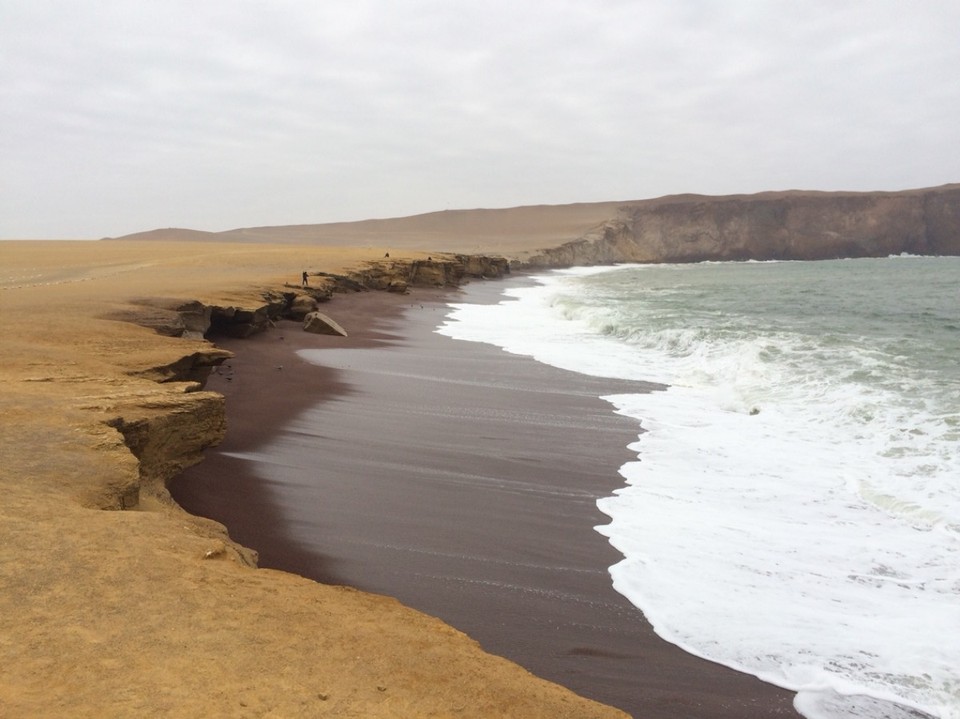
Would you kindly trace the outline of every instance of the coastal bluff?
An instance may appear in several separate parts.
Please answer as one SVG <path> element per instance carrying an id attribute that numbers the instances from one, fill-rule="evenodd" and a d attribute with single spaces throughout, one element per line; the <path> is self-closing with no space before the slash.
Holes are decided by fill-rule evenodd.
<path id="1" fill-rule="evenodd" d="M 523 258 L 527 267 L 542 267 L 602 264 L 621 262 L 676 262 L 766 260 L 822 260 L 842 258 L 880 257 L 904 253 L 919 255 L 960 255 L 960 184 L 928 189 L 891 193 L 847 193 L 789 192 L 721 197 L 685 195 L 622 205 L 611 219 L 577 239 Z"/>

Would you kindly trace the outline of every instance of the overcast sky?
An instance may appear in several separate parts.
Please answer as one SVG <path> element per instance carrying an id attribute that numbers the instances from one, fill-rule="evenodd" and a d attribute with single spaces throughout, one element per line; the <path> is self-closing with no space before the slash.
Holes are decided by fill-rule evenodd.
<path id="1" fill-rule="evenodd" d="M 960 0 L 203 0 L 0 0 L 0 238 L 102 237 L 168 226 L 212 230 L 400 216 L 445 209 L 637 199 L 682 192 L 724 194 L 779 189 L 896 190 L 960 181 Z"/>

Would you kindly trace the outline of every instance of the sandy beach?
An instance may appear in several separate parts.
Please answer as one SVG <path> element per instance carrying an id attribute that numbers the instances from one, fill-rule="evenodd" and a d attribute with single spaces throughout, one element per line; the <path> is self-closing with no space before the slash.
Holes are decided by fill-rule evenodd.
<path id="1" fill-rule="evenodd" d="M 626 384 L 568 373 L 482 345 L 451 340 L 433 332 L 448 300 L 496 301 L 503 282 L 475 282 L 457 293 L 418 292 L 402 297 L 377 293 L 338 296 L 327 309 L 350 333 L 350 338 L 306 336 L 290 323 L 250 340 L 221 342 L 237 355 L 208 385 L 227 396 L 228 433 L 224 443 L 175 481 L 172 493 L 188 510 L 226 523 L 235 539 L 260 551 L 260 564 L 397 598 L 470 634 L 484 647 L 582 695 L 616 706 L 638 717 L 792 717 L 791 694 L 687 654 L 657 638 L 639 612 L 612 589 L 606 568 L 621 558 L 592 527 L 605 522 L 594 501 L 619 487 L 618 466 L 632 457 L 626 448 L 638 429 L 598 397 L 627 389 Z M 317 353 L 313 365 L 295 353 L 306 348 Z"/>

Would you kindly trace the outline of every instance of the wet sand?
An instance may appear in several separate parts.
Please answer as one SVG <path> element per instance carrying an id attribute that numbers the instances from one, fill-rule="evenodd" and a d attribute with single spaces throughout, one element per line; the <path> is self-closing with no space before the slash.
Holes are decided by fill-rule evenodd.
<path id="1" fill-rule="evenodd" d="M 292 322 L 252 339 L 217 341 L 238 354 L 207 386 L 227 395 L 228 432 L 225 442 L 173 484 L 174 498 L 190 511 L 225 523 L 234 539 L 261 552 L 261 565 L 393 596 L 468 633 L 488 651 L 508 657 L 538 675 L 641 717 L 793 717 L 792 694 L 687 654 L 656 637 L 638 610 L 612 589 L 606 568 L 622 558 L 593 527 L 607 521 L 594 504 L 622 484 L 616 469 L 632 457 L 626 446 L 639 432 L 633 420 L 615 415 L 601 395 L 639 389 L 637 384 L 590 378 L 541 365 L 482 344 L 455 341 L 432 332 L 444 313 L 442 301 L 459 297 L 424 291 L 408 296 L 368 293 L 339 297 L 323 309 L 351 333 L 349 339 L 308 335 Z M 466 289 L 471 301 L 495 301 L 504 283 L 475 283 Z M 294 350 L 319 347 L 321 366 L 304 361 Z"/>

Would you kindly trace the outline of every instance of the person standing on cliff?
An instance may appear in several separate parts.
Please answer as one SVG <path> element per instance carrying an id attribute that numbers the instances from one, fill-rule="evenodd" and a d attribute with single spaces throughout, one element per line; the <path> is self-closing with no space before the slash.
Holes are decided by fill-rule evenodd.
<path id="1" fill-rule="evenodd" d="M 308 275 L 307 271 L 303 271 L 302 274 L 302 286 L 307 288 L 308 284 Z"/>

